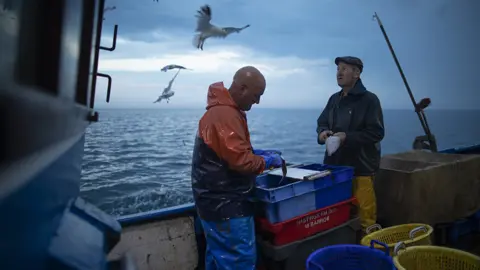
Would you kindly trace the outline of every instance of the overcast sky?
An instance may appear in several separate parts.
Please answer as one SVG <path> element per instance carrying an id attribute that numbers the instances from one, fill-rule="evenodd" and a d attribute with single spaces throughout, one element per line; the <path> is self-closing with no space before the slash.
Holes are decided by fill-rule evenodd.
<path id="1" fill-rule="evenodd" d="M 478 86 L 480 35 L 480 0 L 309 0 L 282 1 L 274 0 L 250 1 L 218 0 L 206 1 L 190 0 L 161 1 L 143 0 L 107 0 L 107 5 L 115 5 L 117 9 L 106 13 L 101 45 L 109 46 L 114 24 L 120 25 L 115 52 L 102 51 L 98 70 L 113 76 L 112 96 L 110 104 L 103 103 L 107 83 L 100 77 L 97 86 L 97 106 L 114 108 L 125 107 L 141 108 L 164 107 L 168 108 L 189 107 L 201 108 L 205 106 L 207 90 L 210 83 L 223 80 L 228 87 L 234 73 L 241 66 L 254 65 L 266 75 L 267 88 L 259 107 L 270 108 L 322 108 L 331 94 L 339 90 L 335 77 L 336 68 L 333 62 L 336 56 L 351 55 L 362 58 L 365 67 L 362 76 L 366 88 L 378 95 L 384 108 L 411 108 L 411 104 L 400 76 L 377 23 L 371 19 L 375 10 L 381 18 L 416 98 L 428 97 L 432 98 L 432 109 L 465 109 L 478 108 L 480 97 Z M 233 34 L 225 39 L 209 39 L 205 42 L 204 51 L 197 50 L 192 44 L 196 20 L 194 16 L 199 7 L 207 2 L 212 7 L 212 23 L 222 27 L 252 25 L 239 34 Z M 169 103 L 152 104 L 173 76 L 175 71 L 164 72 L 159 71 L 166 64 L 181 64 L 194 71 L 181 71 L 172 88 L 176 93 Z"/>

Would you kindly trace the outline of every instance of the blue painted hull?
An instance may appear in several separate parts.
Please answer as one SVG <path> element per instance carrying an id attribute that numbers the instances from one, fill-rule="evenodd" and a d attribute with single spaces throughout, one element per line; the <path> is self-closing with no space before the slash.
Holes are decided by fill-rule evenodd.
<path id="1" fill-rule="evenodd" d="M 79 183 L 81 175 L 81 164 L 83 155 L 84 135 L 77 141 L 71 147 L 51 164 L 37 174 L 23 187 L 5 199 L 0 205 L 1 220 L 0 227 L 0 232 L 9 232 L 3 234 L 0 243 L 0 269 L 30 269 L 31 265 L 41 266 L 46 264 L 48 246 L 59 225 L 68 202 L 79 195 Z"/>
<path id="2" fill-rule="evenodd" d="M 58 155 L 58 158 L 27 180 L 24 185 L 15 190 L 0 202 L 0 230 L 2 234 L 0 238 L 0 269 L 24 270 L 80 269 L 106 269 L 106 253 L 120 240 L 121 226 L 116 220 L 102 212 L 94 206 L 87 203 L 78 197 L 81 177 L 81 168 L 84 148 L 85 136 L 83 135 L 65 148 L 54 149 L 47 155 Z"/>

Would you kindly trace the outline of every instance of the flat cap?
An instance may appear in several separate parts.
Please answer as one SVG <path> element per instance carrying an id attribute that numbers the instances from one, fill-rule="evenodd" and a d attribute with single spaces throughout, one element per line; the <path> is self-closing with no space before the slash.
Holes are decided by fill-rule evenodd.
<path id="1" fill-rule="evenodd" d="M 339 57 L 335 58 L 335 64 L 337 65 L 341 62 L 351 65 L 357 66 L 360 70 L 361 73 L 363 70 L 363 62 L 359 58 L 351 56 L 342 56 L 344 57 Z"/>

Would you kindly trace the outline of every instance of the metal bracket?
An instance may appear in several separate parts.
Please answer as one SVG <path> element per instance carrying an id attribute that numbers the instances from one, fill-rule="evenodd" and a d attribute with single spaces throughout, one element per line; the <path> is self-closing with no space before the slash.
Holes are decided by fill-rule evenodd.
<path id="1" fill-rule="evenodd" d="M 95 70 L 95 76 L 107 78 L 107 84 L 108 82 L 107 89 L 106 102 L 109 103 L 111 94 L 111 90 L 112 80 L 111 76 L 107 74 L 96 72 L 98 68 L 96 65 Z M 98 46 L 98 50 L 114 51 L 116 48 L 116 43 L 118 31 L 118 25 L 114 25 L 114 30 L 112 43 L 111 47 Z M 92 110 L 92 114 L 88 115 L 87 120 L 91 122 L 98 122 L 99 116 L 98 112 L 93 112 Z M 91 95 L 93 96 L 93 100 L 95 99 L 95 89 L 93 89 Z M 93 105 L 93 101 L 92 101 L 92 105 Z M 92 107 L 93 110 L 93 106 Z"/>
<path id="2" fill-rule="evenodd" d="M 113 46 L 109 47 L 99 46 L 99 49 L 110 51 L 114 51 L 116 47 L 117 34 L 118 30 L 118 25 L 114 25 L 114 29 L 112 45 Z"/>
<path id="3" fill-rule="evenodd" d="M 107 87 L 107 91 L 106 102 L 109 103 L 110 99 L 111 89 L 112 79 L 110 75 L 102 73 L 97 73 L 96 75 L 100 77 L 108 78 L 107 79 L 107 83 L 108 83 Z"/>
<path id="4" fill-rule="evenodd" d="M 97 72 L 96 75 L 97 76 L 107 78 L 108 82 L 107 91 L 106 102 L 109 103 L 110 99 L 111 91 L 112 79 L 110 75 L 102 73 Z M 114 28 L 113 38 L 112 45 L 111 47 L 107 47 L 99 46 L 99 49 L 104 50 L 110 51 L 114 51 L 116 48 L 116 44 L 118 29 L 118 25 L 115 25 Z"/>

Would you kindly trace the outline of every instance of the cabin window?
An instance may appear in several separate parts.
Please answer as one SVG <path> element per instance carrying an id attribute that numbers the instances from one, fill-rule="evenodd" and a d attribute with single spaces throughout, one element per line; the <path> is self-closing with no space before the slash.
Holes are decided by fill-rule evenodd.
<path id="1" fill-rule="evenodd" d="M 80 54 L 79 46 L 82 22 L 82 1 L 65 1 L 55 0 L 47 6 L 38 1 L 30 0 L 24 0 L 21 12 L 20 25 L 22 30 L 18 38 L 17 64 L 15 74 L 15 78 L 19 84 L 26 85 L 66 100 L 74 101 L 76 93 L 78 65 Z"/>

